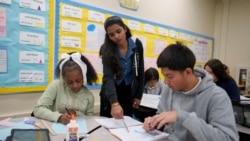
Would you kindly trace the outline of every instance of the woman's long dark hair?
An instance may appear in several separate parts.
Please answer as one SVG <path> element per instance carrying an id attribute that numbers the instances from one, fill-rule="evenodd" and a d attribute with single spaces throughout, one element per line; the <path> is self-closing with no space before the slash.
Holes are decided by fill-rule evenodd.
<path id="1" fill-rule="evenodd" d="M 130 29 L 124 23 L 120 17 L 116 16 L 112 16 L 107 18 L 104 24 L 105 31 L 106 31 L 104 43 L 101 49 L 100 53 L 102 56 L 102 58 L 103 64 L 109 66 L 116 74 L 116 76 L 118 79 L 122 77 L 123 75 L 123 71 L 120 62 L 119 56 L 117 50 L 117 46 L 109 37 L 107 32 L 107 28 L 112 25 L 114 24 L 118 24 L 119 25 L 125 29 L 127 30 L 126 35 L 126 39 L 130 38 L 132 35 Z"/>
<path id="2" fill-rule="evenodd" d="M 226 68 L 225 66 L 220 60 L 216 59 L 212 59 L 207 62 L 206 63 L 204 66 L 204 68 L 207 66 L 209 66 L 213 72 L 214 74 L 218 79 L 218 80 L 230 78 L 232 77 L 226 72 Z"/>

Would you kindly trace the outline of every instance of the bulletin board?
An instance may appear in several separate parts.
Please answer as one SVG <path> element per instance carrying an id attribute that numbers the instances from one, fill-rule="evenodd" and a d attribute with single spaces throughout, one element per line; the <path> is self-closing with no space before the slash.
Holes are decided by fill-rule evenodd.
<path id="1" fill-rule="evenodd" d="M 61 53 L 65 53 L 74 51 L 78 51 L 83 53 L 90 61 L 96 70 L 98 74 L 98 84 L 101 84 L 102 76 L 103 75 L 102 68 L 101 58 L 99 56 L 99 51 L 100 47 L 104 41 L 105 33 L 104 29 L 103 24 L 106 18 L 112 15 L 116 15 L 121 17 L 131 30 L 134 38 L 138 38 L 142 41 L 144 49 L 144 55 L 145 69 L 152 67 L 157 68 L 156 61 L 158 56 L 163 49 L 168 45 L 177 41 L 179 41 L 186 45 L 194 52 L 197 61 L 196 66 L 202 68 L 206 61 L 213 57 L 213 45 L 214 39 L 203 35 L 170 26 L 137 18 L 132 17 L 124 14 L 113 12 L 105 9 L 99 8 L 68 0 L 57 0 L 56 5 L 56 29 L 55 38 L 56 36 L 55 45 L 55 61 L 60 59 Z M 54 68 L 58 63 L 58 61 L 56 62 Z"/>
<path id="2" fill-rule="evenodd" d="M 45 89 L 48 84 L 53 78 L 53 60 L 53 53 L 54 47 L 53 32 L 53 20 L 49 20 L 54 18 L 54 14 L 50 14 L 50 10 L 54 10 L 54 1 L 48 0 L 40 0 L 36 1 L 32 0 L 0 0 L 0 94 L 4 93 L 23 92 L 40 91 Z"/>
<path id="3" fill-rule="evenodd" d="M 168 45 L 180 41 L 189 47 L 195 53 L 197 60 L 196 67 L 202 67 L 208 59 L 212 58 L 213 52 L 213 45 L 214 39 L 200 34 L 166 25 L 137 18 L 132 17 L 127 15 L 92 6 L 87 5 L 69 0 L 41 0 L 37 1 L 25 0 L 0 0 L 0 94 L 30 92 L 39 91 L 43 91 L 46 87 L 55 77 L 54 71 L 58 63 L 61 54 L 74 51 L 83 53 L 91 62 L 98 74 L 98 85 L 86 86 L 89 88 L 100 88 L 103 76 L 101 59 L 99 56 L 99 49 L 104 40 L 105 34 L 103 24 L 106 18 L 112 15 L 116 15 L 121 17 L 131 30 L 134 38 L 138 38 L 143 42 L 144 52 L 145 70 L 149 67 L 157 67 L 156 62 L 158 54 Z"/>

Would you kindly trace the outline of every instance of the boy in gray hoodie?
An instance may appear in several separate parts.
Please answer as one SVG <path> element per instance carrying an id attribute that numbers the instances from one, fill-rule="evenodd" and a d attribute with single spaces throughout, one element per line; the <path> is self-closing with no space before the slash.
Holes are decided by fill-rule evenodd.
<path id="1" fill-rule="evenodd" d="M 158 108 L 157 115 L 145 119 L 143 127 L 148 133 L 154 128 L 158 129 L 163 128 L 163 131 L 169 133 L 170 135 L 168 139 L 172 141 L 238 141 L 239 139 L 238 133 L 235 121 L 231 102 L 226 92 L 215 84 L 212 79 L 206 71 L 199 69 L 193 69 L 196 61 L 195 56 L 189 48 L 179 43 L 170 45 L 162 51 L 157 60 L 157 64 L 161 71 L 164 77 L 164 81 L 168 86 L 162 96 Z"/>

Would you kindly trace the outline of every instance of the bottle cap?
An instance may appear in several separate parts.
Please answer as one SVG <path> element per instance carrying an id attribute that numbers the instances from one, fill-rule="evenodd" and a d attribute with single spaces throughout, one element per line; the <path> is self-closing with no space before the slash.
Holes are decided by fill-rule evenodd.
<path id="1" fill-rule="evenodd" d="M 75 120 L 75 115 L 73 114 L 71 114 L 71 120 Z"/>

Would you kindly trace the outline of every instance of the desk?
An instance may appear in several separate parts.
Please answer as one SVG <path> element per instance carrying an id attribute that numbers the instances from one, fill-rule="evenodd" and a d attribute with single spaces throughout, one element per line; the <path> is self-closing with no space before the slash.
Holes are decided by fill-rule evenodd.
<path id="1" fill-rule="evenodd" d="M 238 131 L 242 133 L 249 134 L 250 136 L 250 128 L 245 127 L 237 124 Z"/>
<path id="2" fill-rule="evenodd" d="M 91 133 L 89 137 L 84 139 L 83 141 L 120 141 L 112 135 L 110 134 L 108 130 L 102 127 L 97 130 Z M 81 117 L 84 118 L 86 120 L 87 126 L 88 131 L 89 131 L 99 125 L 94 119 L 94 117 L 89 117 L 85 116 L 87 117 Z M 55 136 L 51 135 L 50 134 L 51 140 L 52 141 L 64 141 L 65 137 L 66 139 L 66 134 L 59 134 Z M 12 122 L 22 122 L 24 118 L 25 117 L 21 118 L 11 119 Z M 29 119 L 33 119 L 39 122 L 40 124 L 39 120 L 33 117 L 29 117 Z M 52 122 L 47 122 L 50 127 L 52 124 Z"/>
<path id="3" fill-rule="evenodd" d="M 238 131 L 240 136 L 240 141 L 249 141 L 250 135 L 250 128 L 245 127 L 237 124 Z"/>
<path id="4" fill-rule="evenodd" d="M 89 137 L 84 139 L 83 141 L 119 141 L 119 140 L 110 134 L 108 130 L 102 127 L 97 130 L 91 133 Z M 99 125 L 94 119 L 94 117 L 84 117 L 85 121 L 86 119 L 87 127 L 88 131 L 89 131 Z M 60 135 L 52 136 L 51 134 L 50 138 L 51 136 L 51 141 L 63 141 L 66 137 L 65 133 Z"/>

